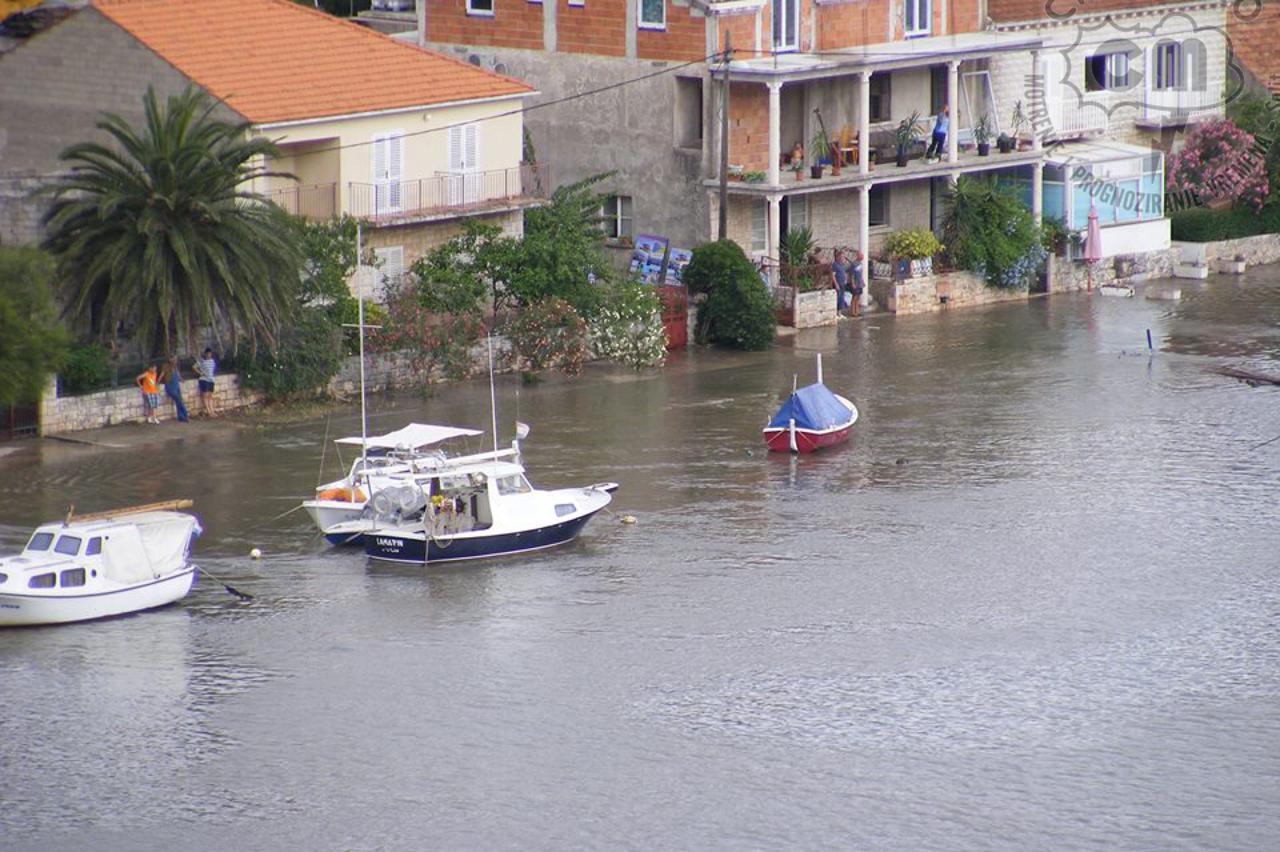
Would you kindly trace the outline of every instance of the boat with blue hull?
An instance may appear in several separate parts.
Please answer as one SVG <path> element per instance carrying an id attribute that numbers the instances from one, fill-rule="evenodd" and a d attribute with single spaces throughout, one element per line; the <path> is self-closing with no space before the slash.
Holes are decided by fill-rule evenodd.
<path id="1" fill-rule="evenodd" d="M 372 496 L 364 518 L 332 527 L 325 534 L 332 544 L 361 542 L 370 558 L 399 562 L 424 563 L 496 557 L 553 547 L 573 540 L 591 519 L 610 503 L 616 483 L 601 483 L 584 487 L 549 490 L 535 489 L 526 478 L 517 440 L 510 449 L 453 458 L 435 470 L 391 479 L 391 484 Z"/>
<path id="2" fill-rule="evenodd" d="M 467 560 L 517 554 L 554 547 L 572 541 L 599 510 L 595 510 L 565 522 L 545 527 L 503 534 L 478 536 L 470 538 L 457 537 L 438 539 L 420 535 L 416 531 L 406 534 L 390 530 L 380 530 L 365 537 L 366 553 L 372 558 L 388 561 L 413 563 L 417 564 Z"/>

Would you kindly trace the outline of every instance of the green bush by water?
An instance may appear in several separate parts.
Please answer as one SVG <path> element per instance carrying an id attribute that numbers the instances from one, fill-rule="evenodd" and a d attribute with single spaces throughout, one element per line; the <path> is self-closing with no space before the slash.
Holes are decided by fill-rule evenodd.
<path id="1" fill-rule="evenodd" d="M 1196 208 L 1176 212 L 1171 215 L 1171 236 L 1173 240 L 1191 242 L 1204 242 L 1225 240 L 1270 233 L 1280 233 L 1280 204 L 1273 203 L 1267 205 L 1258 213 L 1245 209 L 1230 209 L 1218 210 L 1206 208 Z"/>
<path id="2" fill-rule="evenodd" d="M 706 293 L 706 300 L 699 309 L 698 340 L 748 350 L 764 350 L 772 344 L 776 331 L 773 300 L 754 266 L 735 242 L 726 239 L 694 249 L 683 279 L 691 294 Z"/>

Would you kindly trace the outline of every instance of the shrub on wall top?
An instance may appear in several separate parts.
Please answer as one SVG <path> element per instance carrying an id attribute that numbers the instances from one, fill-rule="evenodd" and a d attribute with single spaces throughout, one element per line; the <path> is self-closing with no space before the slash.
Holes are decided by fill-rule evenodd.
<path id="1" fill-rule="evenodd" d="M 762 350 L 772 344 L 776 331 L 773 298 L 764 285 L 757 270 L 736 242 L 725 239 L 696 248 L 682 278 L 691 293 L 706 295 L 706 300 L 699 310 L 698 337 L 700 341 L 716 343 L 747 350 Z"/>

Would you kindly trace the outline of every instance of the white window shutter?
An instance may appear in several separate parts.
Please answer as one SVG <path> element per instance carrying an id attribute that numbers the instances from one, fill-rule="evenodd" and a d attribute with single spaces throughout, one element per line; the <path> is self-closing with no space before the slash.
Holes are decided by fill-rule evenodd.
<path id="1" fill-rule="evenodd" d="M 454 126 L 449 128 L 448 135 L 448 169 L 452 172 L 460 172 L 464 167 L 463 134 L 464 126 Z"/>
<path id="2" fill-rule="evenodd" d="M 473 123 L 467 125 L 463 128 L 465 132 L 465 151 L 464 155 L 465 159 L 465 169 L 469 171 L 479 171 L 478 152 L 478 134 L 479 130 L 478 125 Z"/>

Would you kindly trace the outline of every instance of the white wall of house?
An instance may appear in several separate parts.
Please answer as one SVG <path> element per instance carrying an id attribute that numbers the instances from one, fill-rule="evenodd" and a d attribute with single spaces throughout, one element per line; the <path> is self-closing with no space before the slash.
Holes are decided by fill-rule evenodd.
<path id="1" fill-rule="evenodd" d="M 399 134 L 401 147 L 399 181 L 429 178 L 452 170 L 449 126 L 475 124 L 477 156 L 467 167 L 473 172 L 516 168 L 521 161 L 523 145 L 522 114 L 502 115 L 520 107 L 519 97 L 474 104 L 435 107 L 283 125 L 264 125 L 252 131 L 288 148 L 290 154 L 280 164 L 299 177 L 302 183 L 338 183 L 341 211 L 351 209 L 350 184 L 376 184 L 379 178 L 374 175 L 375 140 Z M 300 154 L 308 147 L 324 154 Z"/>
<path id="2" fill-rule="evenodd" d="M 1042 67 L 1048 70 L 1045 99 L 1059 136 L 1070 133 L 1077 138 L 1077 129 L 1120 141 L 1140 142 L 1150 133 L 1137 125 L 1150 104 L 1168 103 L 1169 93 L 1155 91 L 1157 43 L 1170 41 L 1181 44 L 1188 59 L 1187 72 L 1202 97 L 1184 96 L 1184 105 L 1201 107 L 1196 114 L 1221 114 L 1223 87 L 1227 82 L 1224 4 L 1205 4 L 1200 7 L 1159 7 L 1109 23 L 1087 14 L 1087 6 L 1081 7 L 1081 13 L 1066 22 L 1039 21 L 1032 28 L 1047 41 L 1040 53 Z M 990 60 L 994 93 L 1002 126 L 1007 128 L 1016 102 L 1021 100 L 1030 114 L 1033 65 L 1029 52 L 998 55 Z M 1109 90 L 1090 91 L 1085 77 L 1092 56 L 1115 49 L 1125 39 L 1136 51 L 1128 61 L 1128 85 Z"/>

